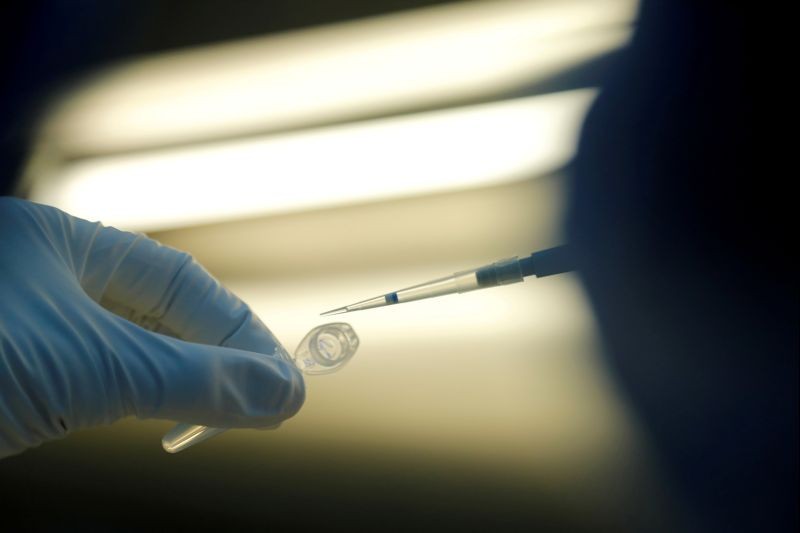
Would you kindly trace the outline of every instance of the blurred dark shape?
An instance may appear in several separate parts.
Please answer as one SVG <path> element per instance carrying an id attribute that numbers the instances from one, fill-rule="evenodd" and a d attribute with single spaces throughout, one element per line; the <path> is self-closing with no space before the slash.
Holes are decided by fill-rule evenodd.
<path id="1" fill-rule="evenodd" d="M 685 504 L 699 531 L 797 531 L 798 523 L 798 327 L 796 267 L 786 235 L 791 224 L 789 197 L 771 156 L 761 146 L 765 130 L 754 122 L 757 108 L 755 85 L 766 78 L 759 69 L 772 58 L 755 34 L 752 10 L 719 3 L 650 1 L 643 5 L 634 42 L 617 64 L 587 120 L 575 164 L 567 233 L 580 250 L 583 275 L 603 335 L 610 366 L 655 446 L 678 499 Z"/>
<path id="2" fill-rule="evenodd" d="M 13 1 L 4 3 L 0 26 L 0 67 L 3 81 L 0 90 L 0 194 L 10 194 L 29 154 L 34 137 L 35 122 L 45 109 L 48 99 L 66 88 L 91 66 L 109 60 L 126 48 L 129 35 L 134 31 L 136 18 L 127 16 L 132 12 L 133 4 L 118 1 L 82 0 L 71 2 Z"/>

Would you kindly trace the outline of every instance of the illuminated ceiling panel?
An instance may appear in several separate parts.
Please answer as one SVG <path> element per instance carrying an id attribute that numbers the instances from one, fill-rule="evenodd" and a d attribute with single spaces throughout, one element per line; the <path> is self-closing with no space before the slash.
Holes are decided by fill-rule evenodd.
<path id="1" fill-rule="evenodd" d="M 32 191 L 33 200 L 56 206 L 80 217 L 129 229 L 152 230 L 260 215 L 495 184 L 552 172 L 565 164 L 573 155 L 580 123 L 596 91 L 587 89 L 444 111 L 359 123 L 290 134 L 148 153 L 80 160 L 66 167 L 56 180 L 37 184 Z"/>
<path id="2" fill-rule="evenodd" d="M 410 111 L 490 98 L 541 80 L 624 45 L 630 36 L 637 3 L 631 0 L 512 0 L 454 4 L 158 55 L 126 63 L 98 75 L 90 84 L 64 101 L 45 125 L 44 136 L 68 157 L 97 154 L 269 132 Z"/>

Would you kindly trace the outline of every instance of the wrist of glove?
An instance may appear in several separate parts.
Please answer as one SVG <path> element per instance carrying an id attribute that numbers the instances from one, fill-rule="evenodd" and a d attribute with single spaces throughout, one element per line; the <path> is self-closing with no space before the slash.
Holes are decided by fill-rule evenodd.
<path id="1" fill-rule="evenodd" d="M 304 380 L 298 370 L 282 356 L 283 347 L 250 309 L 186 254 L 161 245 L 143 235 L 131 233 L 72 217 L 54 208 L 4 196 L 0 200 L 0 457 L 11 455 L 81 428 L 110 423 L 124 416 L 177 420 L 216 427 L 269 427 L 296 414 L 305 398 Z"/>

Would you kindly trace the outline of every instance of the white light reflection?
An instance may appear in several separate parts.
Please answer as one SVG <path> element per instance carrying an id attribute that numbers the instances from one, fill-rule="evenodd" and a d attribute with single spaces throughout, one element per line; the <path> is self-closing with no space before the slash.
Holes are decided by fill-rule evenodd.
<path id="1" fill-rule="evenodd" d="M 80 160 L 65 168 L 57 181 L 33 186 L 32 199 L 64 209 L 73 215 L 129 229 L 152 230 L 259 215 L 493 184 L 547 173 L 564 165 L 574 154 L 577 135 L 584 115 L 596 92 L 587 89 L 397 118 L 378 120 L 297 133 L 158 152 Z"/>

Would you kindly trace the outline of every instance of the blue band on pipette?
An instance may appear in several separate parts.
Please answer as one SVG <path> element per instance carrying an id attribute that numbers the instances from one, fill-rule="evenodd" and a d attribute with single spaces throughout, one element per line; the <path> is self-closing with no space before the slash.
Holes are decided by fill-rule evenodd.
<path id="1" fill-rule="evenodd" d="M 394 293 L 386 294 L 385 296 L 385 300 L 387 304 L 394 304 L 398 303 L 398 298 L 396 292 L 392 292 Z"/>

